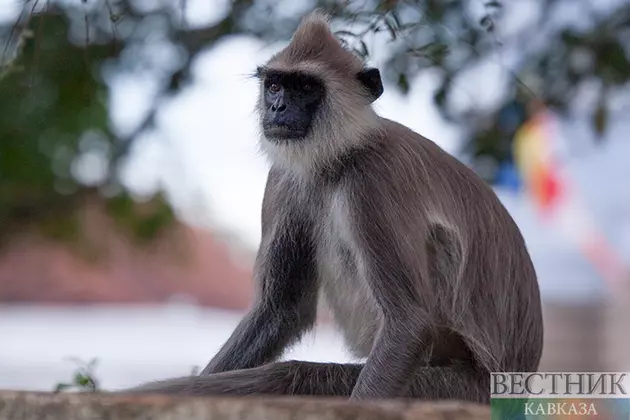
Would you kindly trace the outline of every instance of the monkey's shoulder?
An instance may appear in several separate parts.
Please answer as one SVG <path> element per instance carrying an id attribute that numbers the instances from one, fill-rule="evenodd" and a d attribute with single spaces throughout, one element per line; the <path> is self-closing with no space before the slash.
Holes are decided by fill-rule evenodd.
<path id="1" fill-rule="evenodd" d="M 322 182 L 335 185 L 357 186 L 384 185 L 391 187 L 413 181 L 415 183 L 422 181 L 422 170 L 425 166 L 426 157 L 423 153 L 423 146 L 420 142 L 426 140 L 419 135 L 415 138 L 407 132 L 392 132 L 388 131 L 371 133 L 368 138 L 358 146 L 348 149 L 331 164 L 327 166 L 320 172 L 319 177 Z"/>

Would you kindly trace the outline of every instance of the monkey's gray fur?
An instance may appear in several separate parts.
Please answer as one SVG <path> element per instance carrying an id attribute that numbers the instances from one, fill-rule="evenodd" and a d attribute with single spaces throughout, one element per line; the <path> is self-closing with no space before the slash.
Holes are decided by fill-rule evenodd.
<path id="1" fill-rule="evenodd" d="M 427 139 L 397 123 L 378 116 L 370 105 L 382 92 L 378 71 L 365 72 L 364 62 L 343 48 L 330 31 L 327 17 L 317 11 L 304 19 L 288 46 L 260 69 L 261 87 L 258 108 L 262 122 L 261 147 L 272 161 L 262 207 L 262 239 L 254 270 L 259 290 L 253 306 L 229 339 L 200 375 L 149 383 L 123 392 L 152 392 L 191 395 L 248 395 L 252 394 L 348 396 L 352 399 L 387 398 L 459 399 L 488 403 L 491 371 L 536 371 L 541 357 L 543 333 L 540 296 L 535 271 L 519 229 L 490 188 L 468 168 Z M 340 364 L 291 361 L 277 362 L 284 351 L 314 325 L 319 297 L 325 298 L 352 354 L 366 359 L 365 364 Z M 318 105 L 313 115 L 305 115 L 310 98 L 268 81 L 271 73 L 281 78 L 314 76 L 322 93 L 311 96 Z M 295 140 L 291 133 L 304 129 L 306 134 Z M 282 115 L 287 105 L 295 110 Z"/>

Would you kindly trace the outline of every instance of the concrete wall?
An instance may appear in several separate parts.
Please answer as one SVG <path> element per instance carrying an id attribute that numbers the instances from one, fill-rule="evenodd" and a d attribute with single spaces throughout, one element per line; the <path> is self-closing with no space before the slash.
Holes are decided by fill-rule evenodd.
<path id="1" fill-rule="evenodd" d="M 614 294 L 615 298 L 605 309 L 604 314 L 604 335 L 606 344 L 602 350 L 603 356 L 607 363 L 608 370 L 613 371 L 630 371 L 630 284 L 619 288 Z"/>
<path id="2" fill-rule="evenodd" d="M 586 305 L 573 305 L 546 303 L 543 310 L 545 329 L 545 341 L 542 359 L 539 370 L 544 371 L 601 371 L 607 363 L 601 349 L 605 345 L 603 328 L 604 324 L 605 306 L 596 304 Z"/>
<path id="3" fill-rule="evenodd" d="M 544 306 L 545 338 L 545 345 L 540 367 L 540 371 L 630 371 L 630 292 L 621 289 L 609 302 L 573 305 L 546 302 Z"/>

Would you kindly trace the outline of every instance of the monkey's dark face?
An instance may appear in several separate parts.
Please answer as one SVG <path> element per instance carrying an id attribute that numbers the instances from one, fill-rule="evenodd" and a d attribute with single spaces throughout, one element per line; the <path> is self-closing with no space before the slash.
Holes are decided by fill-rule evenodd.
<path id="1" fill-rule="evenodd" d="M 275 140 L 298 140 L 307 136 L 310 130 L 317 111 L 326 94 L 324 84 L 316 77 L 298 72 L 287 73 L 278 71 L 266 70 L 263 76 L 264 102 L 264 108 L 262 118 L 262 125 L 265 137 Z"/>

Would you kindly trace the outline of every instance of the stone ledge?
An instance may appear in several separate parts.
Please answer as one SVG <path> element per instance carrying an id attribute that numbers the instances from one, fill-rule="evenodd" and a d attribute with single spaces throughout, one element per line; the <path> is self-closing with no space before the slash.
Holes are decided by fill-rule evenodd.
<path id="1" fill-rule="evenodd" d="M 419 402 L 413 403 L 388 401 L 357 404 L 338 399 L 289 398 L 180 398 L 161 396 L 130 396 L 95 394 L 62 394 L 4 391 L 0 391 L 0 420 L 95 420 L 99 419 L 118 420 L 355 420 L 490 420 L 490 409 L 486 406 L 456 402 Z"/>

